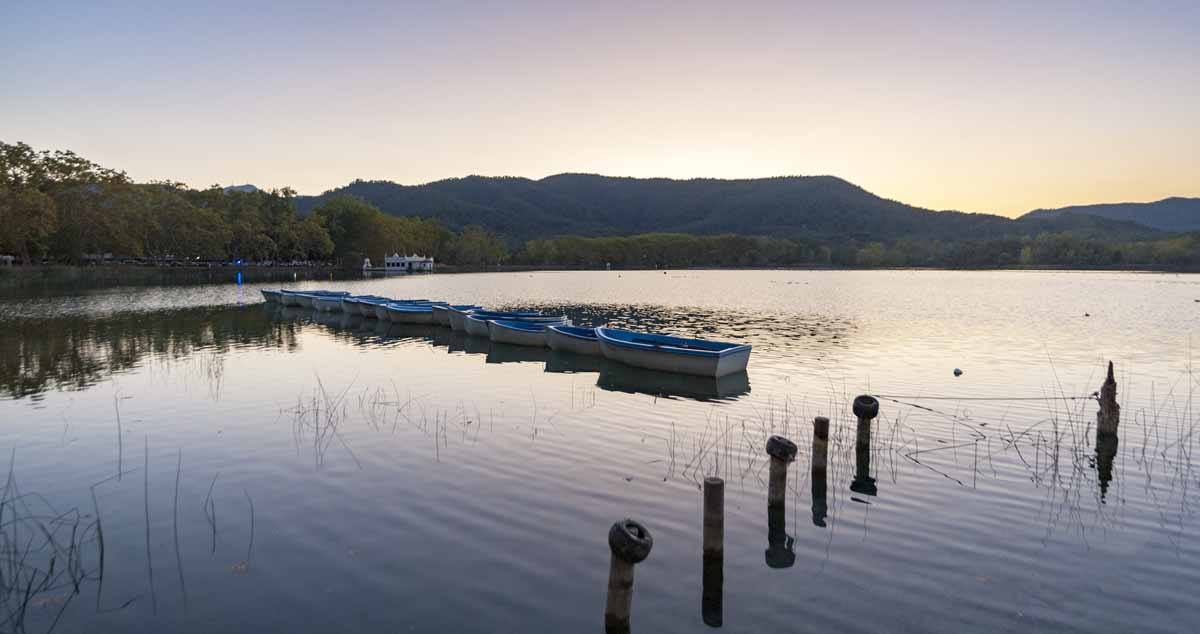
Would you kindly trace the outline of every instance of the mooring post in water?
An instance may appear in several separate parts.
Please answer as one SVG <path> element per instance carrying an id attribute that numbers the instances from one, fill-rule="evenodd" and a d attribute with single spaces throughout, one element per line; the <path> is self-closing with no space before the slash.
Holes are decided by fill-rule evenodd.
<path id="1" fill-rule="evenodd" d="M 1096 449 L 1096 460 L 1101 497 L 1101 502 L 1104 503 L 1109 485 L 1113 478 L 1113 464 L 1119 444 L 1118 432 L 1120 407 L 1116 399 L 1116 384 L 1112 362 L 1109 362 L 1106 379 L 1099 393 L 1100 408 L 1097 414 Z"/>
<path id="2" fill-rule="evenodd" d="M 1116 399 L 1117 387 L 1114 375 L 1113 362 L 1108 363 L 1107 376 L 1099 393 L 1099 410 L 1097 414 L 1097 433 L 1116 434 L 1118 430 L 1120 413 L 1120 407 Z"/>
<path id="3" fill-rule="evenodd" d="M 647 558 L 653 545 L 653 540 L 648 530 L 638 522 L 631 519 L 625 519 L 613 524 L 609 532 L 608 541 L 611 552 L 610 571 L 605 612 L 605 631 L 609 634 L 626 634 L 630 632 L 630 619 L 634 574 L 634 565 Z"/>
<path id="4" fill-rule="evenodd" d="M 826 483 L 828 452 L 829 419 L 825 417 L 816 417 L 813 422 L 812 461 L 811 474 L 812 492 L 812 520 L 814 525 L 821 527 L 826 526 L 825 519 L 827 514 Z"/>
<path id="5" fill-rule="evenodd" d="M 724 527 L 724 481 L 717 477 L 706 477 L 703 483 L 703 552 L 702 603 L 701 610 L 703 623 L 713 627 L 721 627 L 723 620 L 723 549 Z"/>
<path id="6" fill-rule="evenodd" d="M 871 421 L 878 415 L 879 407 L 878 400 L 868 395 L 860 395 L 853 401 L 853 411 L 858 420 L 857 424 L 856 445 L 856 466 L 855 475 L 851 485 L 851 490 L 861 494 L 873 496 L 877 494 L 876 480 L 870 476 Z"/>
<path id="7" fill-rule="evenodd" d="M 781 436 L 774 435 L 769 438 L 766 445 L 766 452 L 770 457 L 770 463 L 768 497 L 768 506 L 784 506 L 786 498 L 787 468 L 794 459 L 797 453 L 797 446 L 791 441 Z"/>

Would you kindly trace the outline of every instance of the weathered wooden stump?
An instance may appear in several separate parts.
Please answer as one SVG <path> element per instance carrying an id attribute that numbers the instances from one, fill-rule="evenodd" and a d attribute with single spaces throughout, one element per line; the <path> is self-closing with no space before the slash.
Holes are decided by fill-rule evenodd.
<path id="1" fill-rule="evenodd" d="M 770 458 L 770 464 L 768 494 L 768 506 L 784 506 L 786 499 L 787 468 L 794 461 L 797 453 L 797 446 L 791 441 L 781 436 L 776 435 L 769 438 L 766 445 L 766 452 Z"/>
<path id="2" fill-rule="evenodd" d="M 825 518 L 827 514 L 826 481 L 828 458 L 828 447 L 829 419 L 825 417 L 815 417 L 813 424 L 812 459 L 811 472 L 812 521 L 814 525 L 821 527 L 826 526 Z"/>
<path id="3" fill-rule="evenodd" d="M 1106 495 L 1113 476 L 1113 465 L 1119 444 L 1118 432 L 1120 413 L 1120 407 L 1116 399 L 1117 389 L 1112 361 L 1108 363 L 1107 375 L 1099 393 L 1099 410 L 1097 414 L 1096 449 L 1096 462 L 1102 503 L 1106 501 Z"/>
<path id="4" fill-rule="evenodd" d="M 1097 414 L 1097 429 L 1098 433 L 1117 434 L 1120 416 L 1120 407 L 1116 399 L 1117 389 L 1112 361 L 1109 361 L 1106 379 L 1101 388 L 1099 395 L 1099 410 Z"/>
<path id="5" fill-rule="evenodd" d="M 608 538 L 611 554 L 607 599 L 605 611 L 605 631 L 609 634 L 626 634 L 630 632 L 630 620 L 634 575 L 634 565 L 644 560 L 650 553 L 653 543 L 652 537 L 646 527 L 631 519 L 626 519 L 615 523 L 610 529 Z"/>
<path id="6" fill-rule="evenodd" d="M 723 620 L 723 549 L 724 527 L 724 483 L 721 478 L 707 477 L 703 484 L 703 553 L 702 600 L 701 611 L 703 623 L 712 627 L 721 627 Z"/>
<path id="7" fill-rule="evenodd" d="M 866 495 L 873 496 L 877 494 L 876 480 L 870 476 L 871 422 L 878 415 L 879 404 L 876 398 L 866 395 L 862 395 L 855 398 L 853 405 L 853 410 L 858 420 L 856 438 L 856 468 L 854 478 L 850 487 L 852 491 Z"/>

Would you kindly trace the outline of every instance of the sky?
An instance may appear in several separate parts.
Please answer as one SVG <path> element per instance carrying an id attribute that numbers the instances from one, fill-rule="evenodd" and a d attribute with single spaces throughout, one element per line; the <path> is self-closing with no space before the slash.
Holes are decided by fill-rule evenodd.
<path id="1" fill-rule="evenodd" d="M 1034 208 L 1200 195 L 1200 2 L 670 2 L 251 2 L 0 2 L 0 140 L 70 150 L 140 181 L 173 179 L 197 187 L 249 183 L 315 194 L 359 178 L 414 184 L 472 174 L 540 177 L 569 171 L 640 177 L 725 178 L 831 174 L 880 195 L 922 207 L 1018 215 Z"/>

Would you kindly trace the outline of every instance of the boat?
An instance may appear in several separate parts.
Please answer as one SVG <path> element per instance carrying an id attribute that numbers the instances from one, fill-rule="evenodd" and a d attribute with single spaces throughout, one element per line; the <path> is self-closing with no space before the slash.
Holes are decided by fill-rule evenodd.
<path id="1" fill-rule="evenodd" d="M 497 319 L 506 320 L 523 321 L 548 325 L 553 324 L 564 324 L 568 322 L 564 316 L 548 316 L 537 313 L 501 313 L 485 311 L 476 311 L 466 316 L 464 323 L 466 332 L 471 335 L 481 337 L 490 337 L 489 322 Z"/>
<path id="2" fill-rule="evenodd" d="M 323 312 L 342 312 L 342 297 L 329 295 L 312 295 L 311 300 L 313 307 L 317 310 Z"/>
<path id="3" fill-rule="evenodd" d="M 362 316 L 369 318 L 378 318 L 376 311 L 376 305 L 393 301 L 392 299 L 380 296 L 368 295 L 355 296 L 354 305 Z"/>
<path id="4" fill-rule="evenodd" d="M 416 324 L 431 324 L 433 320 L 433 305 L 425 304 L 389 303 L 378 306 L 385 312 L 385 317 L 393 322 Z"/>
<path id="5" fill-rule="evenodd" d="M 534 347 L 546 347 L 546 336 L 547 324 L 538 322 L 515 320 L 491 320 L 489 326 L 489 337 L 493 342 Z"/>
<path id="6" fill-rule="evenodd" d="M 722 377 L 726 375 L 745 371 L 751 351 L 751 345 L 737 344 L 628 331 L 602 327 L 595 330 L 604 357 L 635 367 L 700 376 Z"/>
<path id="7" fill-rule="evenodd" d="M 457 310 L 461 311 L 472 310 L 478 310 L 482 307 L 474 305 L 454 305 L 437 303 L 433 305 L 433 323 L 445 326 L 451 326 L 450 317 L 451 310 Z"/>
<path id="8" fill-rule="evenodd" d="M 318 290 L 310 291 L 299 291 L 281 290 L 281 299 L 286 300 L 284 305 L 314 308 L 313 298 L 318 297 L 344 297 L 349 295 L 349 292 L 339 291 Z"/>
<path id="9" fill-rule="evenodd" d="M 569 352 L 577 354 L 593 356 L 603 356 L 594 328 L 588 328 L 565 325 L 553 325 L 548 327 L 545 336 L 547 345 L 553 350 Z"/>
<path id="10" fill-rule="evenodd" d="M 268 303 L 281 303 L 282 290 L 260 289 L 264 299 Z"/>
<path id="11" fill-rule="evenodd" d="M 477 309 L 473 308 L 465 309 L 450 307 L 447 311 L 447 319 L 452 331 L 465 332 L 465 321 L 466 317 Z"/>

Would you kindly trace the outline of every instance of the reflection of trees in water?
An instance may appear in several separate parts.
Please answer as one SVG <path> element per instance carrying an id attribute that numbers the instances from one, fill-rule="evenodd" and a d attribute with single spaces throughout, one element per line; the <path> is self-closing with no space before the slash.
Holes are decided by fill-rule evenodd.
<path id="1" fill-rule="evenodd" d="M 130 370 L 149 358 L 179 359 L 203 350 L 219 355 L 236 348 L 271 347 L 296 348 L 296 325 L 271 319 L 260 307 L 190 309 L 144 314 L 121 314 L 95 319 L 77 317 L 0 322 L 0 394 L 12 398 L 35 397 L 50 389 L 76 390 L 86 388 L 114 374 Z M 218 372 L 222 366 L 215 356 L 208 359 L 209 373 Z"/>

